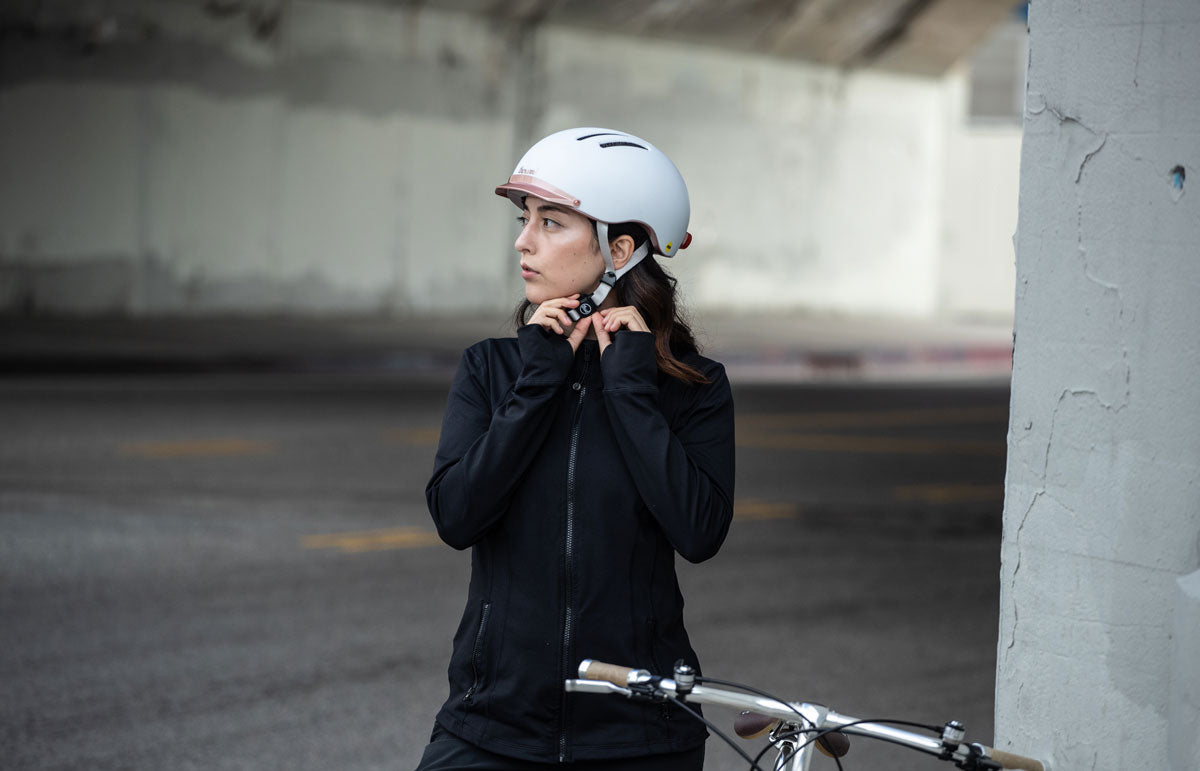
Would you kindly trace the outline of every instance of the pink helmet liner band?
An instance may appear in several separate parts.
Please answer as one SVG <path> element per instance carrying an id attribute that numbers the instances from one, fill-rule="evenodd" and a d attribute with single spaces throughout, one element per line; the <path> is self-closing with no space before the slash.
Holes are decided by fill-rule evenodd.
<path id="1" fill-rule="evenodd" d="M 579 206 L 580 200 L 557 188 L 535 177 L 524 174 L 513 174 L 510 178 L 509 182 L 496 188 L 495 193 L 500 196 L 508 197 L 516 202 L 521 196 L 514 197 L 513 193 L 519 193 L 525 195 L 532 195 L 550 202 L 567 206 L 574 208 Z"/>

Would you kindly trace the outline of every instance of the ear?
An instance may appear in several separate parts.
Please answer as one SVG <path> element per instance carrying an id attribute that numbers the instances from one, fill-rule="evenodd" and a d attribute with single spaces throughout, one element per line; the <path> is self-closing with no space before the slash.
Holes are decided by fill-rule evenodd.
<path id="1" fill-rule="evenodd" d="M 633 253 L 636 247 L 633 238 L 628 235 L 621 235 L 610 243 L 610 249 L 615 269 L 620 270 L 627 264 Z"/>

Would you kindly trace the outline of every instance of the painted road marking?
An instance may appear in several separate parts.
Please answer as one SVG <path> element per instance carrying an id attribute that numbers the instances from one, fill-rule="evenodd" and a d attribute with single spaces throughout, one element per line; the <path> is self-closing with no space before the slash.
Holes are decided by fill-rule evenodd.
<path id="1" fill-rule="evenodd" d="M 832 430 L 861 428 L 908 427 L 981 423 L 1005 420 L 1008 408 L 988 407 L 965 407 L 961 408 L 925 408 L 905 410 L 810 413 L 756 413 L 738 417 L 736 427 L 736 442 L 739 447 L 825 452 L 905 454 L 940 454 L 1005 455 L 1007 445 L 1002 441 L 890 436 L 868 436 L 834 433 L 809 433 L 816 429 Z"/>
<path id="2" fill-rule="evenodd" d="M 365 531 L 354 531 L 304 536 L 301 541 L 304 548 L 337 550 L 343 553 L 360 553 L 373 551 L 440 546 L 442 542 L 434 530 L 409 526 Z M 797 508 L 795 504 L 752 499 L 734 501 L 734 518 L 741 520 L 767 520 L 796 517 Z"/>
<path id="3" fill-rule="evenodd" d="M 1008 407 L 954 407 L 950 408 L 920 408 L 903 410 L 795 413 L 754 413 L 738 416 L 737 425 L 749 429 L 825 429 L 892 426 L 963 424 L 1007 421 Z"/>
<path id="4" fill-rule="evenodd" d="M 302 547 L 309 549 L 328 549 L 350 554 L 377 551 L 441 546 L 442 542 L 434 530 L 412 526 L 365 531 L 354 531 L 303 536 Z M 898 486 L 891 490 L 894 499 L 935 504 L 998 500 L 1003 500 L 1003 487 L 998 485 L 946 484 Z M 734 502 L 734 519 L 740 521 L 763 521 L 795 518 L 800 510 L 798 504 L 760 499 L 741 499 Z"/>
<path id="5" fill-rule="evenodd" d="M 772 434 L 764 432 L 741 433 L 737 439 L 737 446 L 764 449 L 781 449 L 824 452 L 885 453 L 898 454 L 945 454 L 1002 455 L 1006 454 L 1006 443 L 999 441 L 938 439 L 818 434 Z"/>
<path id="6" fill-rule="evenodd" d="M 122 455 L 146 458 L 223 457 L 265 455 L 274 453 L 278 447 L 275 442 L 230 438 L 218 439 L 132 442 L 118 444 L 118 452 Z"/>
<path id="7" fill-rule="evenodd" d="M 966 440 L 847 436 L 823 434 L 795 433 L 799 430 L 948 425 L 1006 421 L 1008 407 L 981 407 L 920 408 L 901 410 L 791 413 L 755 413 L 737 416 L 737 445 L 769 449 L 790 449 L 833 452 L 893 453 L 956 453 L 997 455 L 1005 452 L 1004 443 Z M 441 429 L 432 427 L 392 429 L 383 434 L 385 441 L 417 446 L 437 446 Z"/>
<path id="8" fill-rule="evenodd" d="M 385 432 L 383 437 L 387 441 L 419 446 L 437 446 L 440 435 L 440 428 L 420 428 L 396 429 Z"/>
<path id="9" fill-rule="evenodd" d="M 768 520 L 794 518 L 797 514 L 797 508 L 796 504 L 769 501 L 758 499 L 734 500 L 734 520 Z"/>
<path id="10" fill-rule="evenodd" d="M 307 536 L 302 539 L 303 547 L 311 549 L 333 549 L 346 553 L 358 553 L 393 549 L 416 548 L 440 545 L 442 542 L 435 532 L 427 529 L 415 527 L 399 527 L 377 530 L 314 535 Z"/>
<path id="11" fill-rule="evenodd" d="M 1000 484 L 983 484 L 961 483 L 959 484 L 922 484 L 898 486 L 892 489 L 892 496 L 898 500 L 935 504 L 976 502 L 1004 502 L 1004 486 Z"/>

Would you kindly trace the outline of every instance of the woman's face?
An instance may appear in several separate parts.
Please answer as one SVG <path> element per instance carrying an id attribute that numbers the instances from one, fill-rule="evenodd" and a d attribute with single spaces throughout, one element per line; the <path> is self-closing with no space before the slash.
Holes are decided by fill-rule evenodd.
<path id="1" fill-rule="evenodd" d="M 521 229 L 514 245 L 519 254 L 526 298 L 535 305 L 548 300 L 593 291 L 605 269 L 604 260 L 596 243 L 591 221 L 577 212 L 532 196 L 526 196 L 520 219 Z"/>

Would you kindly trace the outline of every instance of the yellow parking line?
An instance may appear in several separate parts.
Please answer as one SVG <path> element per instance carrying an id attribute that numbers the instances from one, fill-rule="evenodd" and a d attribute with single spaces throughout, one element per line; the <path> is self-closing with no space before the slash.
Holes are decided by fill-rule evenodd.
<path id="1" fill-rule="evenodd" d="M 751 429 L 818 429 L 894 426 L 964 424 L 1007 420 L 1008 407 L 992 407 L 919 408 L 904 410 L 792 413 L 748 413 L 737 417 L 737 426 Z"/>
<path id="2" fill-rule="evenodd" d="M 346 553 L 357 553 L 391 549 L 416 548 L 440 545 L 442 542 L 435 532 L 425 529 L 413 527 L 400 527 L 368 531 L 348 532 L 305 536 L 302 540 L 303 547 L 311 549 L 334 549 Z"/>
<path id="3" fill-rule="evenodd" d="M 412 428 L 410 429 L 397 429 L 384 432 L 385 441 L 396 442 L 419 446 L 436 446 L 440 436 L 440 428 Z"/>
<path id="4" fill-rule="evenodd" d="M 305 549 L 331 549 L 346 553 L 356 553 L 394 549 L 417 548 L 442 545 L 442 541 L 434 531 L 417 527 L 399 527 L 367 531 L 354 531 L 304 536 L 301 542 Z M 741 520 L 765 520 L 791 518 L 796 517 L 797 509 L 796 504 L 775 502 L 756 499 L 735 500 L 734 517 Z"/>
<path id="5" fill-rule="evenodd" d="M 758 431 L 754 432 L 738 432 L 737 446 L 764 449 L 778 449 L 825 452 L 886 453 L 899 454 L 942 454 L 1005 455 L 1006 445 L 1004 441 L 963 440 L 816 434 L 774 434 Z"/>
<path id="6" fill-rule="evenodd" d="M 118 444 L 118 451 L 121 455 L 150 458 L 216 457 L 262 455 L 270 454 L 276 451 L 277 445 L 273 442 L 231 438 L 218 439 L 161 441 L 129 442 Z"/>
<path id="7" fill-rule="evenodd" d="M 1004 486 L 999 484 L 982 484 L 963 483 L 959 484 L 919 484 L 893 487 L 892 496 L 898 500 L 937 504 L 941 503 L 992 502 L 1002 503 L 1004 496 Z"/>
<path id="8" fill-rule="evenodd" d="M 768 501 L 757 499 L 744 499 L 734 501 L 734 518 L 740 520 L 764 520 L 794 518 L 798 512 L 795 504 Z"/>

